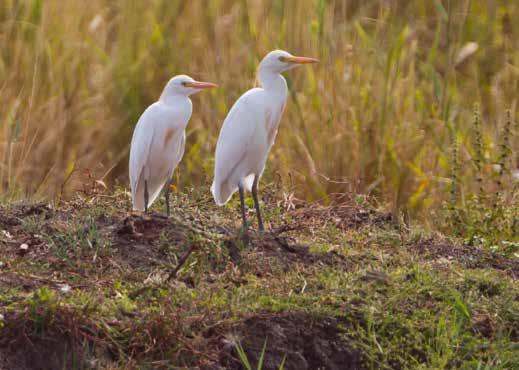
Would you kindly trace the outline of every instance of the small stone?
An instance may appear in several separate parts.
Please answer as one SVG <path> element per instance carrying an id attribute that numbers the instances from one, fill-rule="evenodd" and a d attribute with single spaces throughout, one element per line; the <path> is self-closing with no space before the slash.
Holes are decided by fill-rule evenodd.
<path id="1" fill-rule="evenodd" d="M 24 252 L 28 251 L 29 247 L 29 245 L 25 243 L 24 243 L 20 245 L 19 249 L 23 252 Z"/>

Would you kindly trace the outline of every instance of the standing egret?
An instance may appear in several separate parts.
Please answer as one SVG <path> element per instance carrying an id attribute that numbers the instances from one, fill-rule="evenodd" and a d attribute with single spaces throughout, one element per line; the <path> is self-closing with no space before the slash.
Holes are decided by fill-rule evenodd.
<path id="1" fill-rule="evenodd" d="M 287 84 L 281 73 L 303 64 L 318 63 L 318 59 L 294 56 L 285 51 L 277 50 L 268 53 L 260 63 L 257 74 L 257 79 L 260 87 L 249 90 L 238 99 L 229 112 L 222 126 L 216 148 L 214 181 L 211 190 L 216 203 L 222 205 L 228 202 L 234 192 L 239 191 L 243 228 L 247 229 L 247 222 L 244 203 L 244 190 L 252 191 L 260 231 L 264 230 L 257 193 L 258 181 L 264 170 L 266 161 L 269 151 L 273 144 L 277 133 L 279 122 L 286 103 L 288 93 Z"/>
<path id="2" fill-rule="evenodd" d="M 184 153 L 185 141 L 185 130 L 192 113 L 192 103 L 189 96 L 202 90 L 218 86 L 212 83 L 196 81 L 187 75 L 178 75 L 168 81 L 158 101 L 149 106 L 140 117 L 134 131 L 131 143 L 129 166 L 129 173 L 133 207 L 134 210 L 147 212 L 149 206 L 155 201 L 163 187 L 166 203 L 167 215 L 170 216 L 169 195 L 169 181 L 175 169 L 181 160 Z"/>

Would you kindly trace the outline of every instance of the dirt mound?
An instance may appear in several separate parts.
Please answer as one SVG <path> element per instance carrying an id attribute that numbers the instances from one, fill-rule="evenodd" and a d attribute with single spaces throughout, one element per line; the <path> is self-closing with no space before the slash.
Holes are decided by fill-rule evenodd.
<path id="1" fill-rule="evenodd" d="M 253 231 L 249 231 L 245 236 L 239 237 L 233 237 L 226 240 L 225 244 L 229 252 L 229 256 L 234 263 L 249 271 L 257 271 L 258 275 L 262 275 L 270 270 L 269 266 L 269 262 L 273 260 L 280 261 L 286 271 L 294 264 L 301 264 L 305 266 L 315 265 L 339 267 L 342 269 L 347 269 L 351 267 L 351 262 L 341 255 L 335 252 L 319 253 L 312 253 L 307 246 L 297 243 L 295 239 L 284 235 L 278 230 L 274 230 L 270 232 L 260 233 Z M 245 248 L 239 248 L 245 244 Z"/>
<path id="2" fill-rule="evenodd" d="M 133 215 L 114 221 L 115 227 L 112 237 L 114 246 L 118 249 L 120 257 L 134 267 L 146 267 L 160 265 L 167 259 L 169 254 L 167 249 L 161 244 L 161 240 L 167 240 L 168 248 L 175 248 L 175 250 L 181 251 L 187 247 L 189 243 L 188 238 L 188 230 L 186 226 L 176 223 L 170 219 L 161 215 L 154 214 L 143 216 L 139 216 Z"/>
<path id="3" fill-rule="evenodd" d="M 2 332 L 0 339 L 0 369 L 19 370 L 43 370 L 76 368 L 81 369 L 95 368 L 102 363 L 112 362 L 108 352 L 103 348 L 107 345 L 99 336 L 96 326 L 80 314 L 64 308 L 58 308 L 52 312 L 42 305 L 38 305 L 29 312 L 11 312 L 12 320 L 8 321 Z"/>
<path id="4" fill-rule="evenodd" d="M 461 264 L 466 268 L 475 269 L 492 267 L 493 269 L 505 271 L 515 278 L 519 277 L 519 261 L 515 260 L 509 259 L 499 254 L 495 254 L 476 246 L 462 245 L 457 245 L 445 242 L 439 242 L 432 238 L 420 242 L 408 245 L 407 249 L 417 254 L 424 256 L 429 259 L 438 260 L 440 257 L 447 261 L 454 261 Z"/>
<path id="5" fill-rule="evenodd" d="M 63 343 L 59 342 L 55 343 L 46 343 L 40 342 L 38 343 L 28 343 L 24 348 L 8 349 L 0 348 L 0 369 L 11 370 L 49 370 L 69 368 L 90 368 L 83 359 L 77 358 L 79 355 Z"/>
<path id="6" fill-rule="evenodd" d="M 385 227 L 398 228 L 398 222 L 392 213 L 382 212 L 372 209 L 350 204 L 341 204 L 327 207 L 319 205 L 309 205 L 303 208 L 298 209 L 294 211 L 292 216 L 299 223 L 316 227 L 321 226 L 325 223 L 332 223 L 338 228 L 342 230 L 353 229 L 358 229 L 365 226 Z"/>
<path id="7" fill-rule="evenodd" d="M 252 316 L 238 323 L 229 330 L 229 337 L 238 338 L 253 368 L 259 361 L 263 348 L 266 342 L 263 370 L 277 370 L 285 357 L 285 370 L 323 369 L 363 369 L 362 362 L 362 353 L 358 350 L 350 347 L 349 343 L 342 336 L 340 325 L 343 324 L 340 319 L 327 317 L 315 317 L 299 312 L 286 312 L 282 313 L 265 313 Z M 221 365 L 229 369 L 243 369 L 233 346 L 227 346 L 221 353 Z"/>

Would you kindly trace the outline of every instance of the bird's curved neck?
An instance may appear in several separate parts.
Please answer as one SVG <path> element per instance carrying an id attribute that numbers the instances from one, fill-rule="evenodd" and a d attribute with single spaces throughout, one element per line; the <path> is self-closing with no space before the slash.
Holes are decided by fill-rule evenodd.
<path id="1" fill-rule="evenodd" d="M 286 93 L 287 89 L 287 85 L 286 81 L 280 73 L 267 69 L 260 68 L 258 72 L 257 79 L 261 87 L 266 90 L 282 93 Z"/>
<path id="2" fill-rule="evenodd" d="M 188 103 L 188 100 L 190 103 L 190 101 L 189 97 L 181 94 L 176 94 L 169 92 L 165 91 L 164 90 L 159 99 L 159 101 L 167 105 L 183 103 Z"/>

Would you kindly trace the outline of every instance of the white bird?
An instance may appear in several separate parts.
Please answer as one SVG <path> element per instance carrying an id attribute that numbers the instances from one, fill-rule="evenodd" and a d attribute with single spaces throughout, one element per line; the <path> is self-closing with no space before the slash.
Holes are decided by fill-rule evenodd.
<path id="1" fill-rule="evenodd" d="M 211 190 L 216 203 L 222 205 L 228 202 L 234 192 L 239 191 L 243 226 L 246 230 L 247 224 L 244 203 L 244 190 L 252 191 L 260 231 L 264 230 L 257 194 L 258 181 L 264 170 L 268 154 L 274 142 L 282 113 L 285 107 L 288 93 L 287 83 L 281 73 L 302 64 L 317 63 L 318 59 L 294 56 L 285 51 L 277 50 L 267 54 L 259 65 L 257 76 L 259 87 L 251 89 L 241 96 L 232 107 L 225 120 L 221 129 L 216 148 L 214 181 Z"/>
<path id="2" fill-rule="evenodd" d="M 178 75 L 168 81 L 158 101 L 149 106 L 140 117 L 134 130 L 131 144 L 129 164 L 129 173 L 133 207 L 134 210 L 147 212 L 149 206 L 155 201 L 164 186 L 167 214 L 170 215 L 169 200 L 169 181 L 175 169 L 181 160 L 184 153 L 185 141 L 185 130 L 192 113 L 192 103 L 189 96 L 204 89 L 216 87 L 213 83 L 196 81 L 187 75 Z"/>

